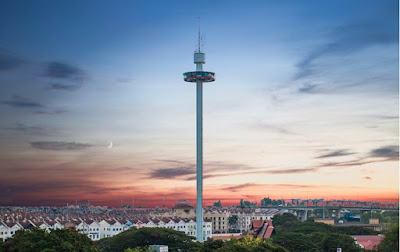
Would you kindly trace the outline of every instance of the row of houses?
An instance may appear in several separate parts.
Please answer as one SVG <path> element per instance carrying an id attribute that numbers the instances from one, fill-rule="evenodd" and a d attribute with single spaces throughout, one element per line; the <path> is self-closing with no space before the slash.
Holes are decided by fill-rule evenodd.
<path id="1" fill-rule="evenodd" d="M 13 236 L 17 230 L 26 229 L 30 229 L 35 227 L 50 231 L 50 229 L 75 229 L 79 232 L 85 234 L 94 241 L 114 236 L 133 227 L 139 228 L 146 227 L 152 228 L 156 227 L 163 228 L 170 228 L 184 233 L 190 236 L 196 236 L 196 218 L 178 218 L 180 217 L 169 218 L 163 217 L 165 218 L 155 218 L 125 219 L 123 221 L 114 219 L 99 220 L 91 219 L 72 219 L 64 220 L 56 219 L 52 221 L 47 221 L 25 220 L 16 222 L 4 221 L 0 221 L 0 237 L 4 240 Z M 203 236 L 205 240 L 212 237 L 212 229 L 210 221 L 205 220 L 203 223 Z"/>

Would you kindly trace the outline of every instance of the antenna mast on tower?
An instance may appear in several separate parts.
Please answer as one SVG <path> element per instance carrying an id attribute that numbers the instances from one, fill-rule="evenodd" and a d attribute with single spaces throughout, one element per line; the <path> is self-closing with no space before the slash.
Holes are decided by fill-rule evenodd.
<path id="1" fill-rule="evenodd" d="M 200 53 L 201 51 L 201 40 L 200 25 L 200 17 L 198 17 L 198 51 L 196 51 Z"/>

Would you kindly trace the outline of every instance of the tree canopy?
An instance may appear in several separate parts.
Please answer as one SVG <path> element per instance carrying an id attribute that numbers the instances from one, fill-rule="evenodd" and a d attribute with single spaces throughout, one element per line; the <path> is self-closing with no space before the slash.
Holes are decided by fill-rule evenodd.
<path id="1" fill-rule="evenodd" d="M 252 202 L 243 200 L 244 199 L 240 199 L 240 202 L 239 203 L 241 208 L 247 208 L 256 207 L 256 204 Z"/>
<path id="2" fill-rule="evenodd" d="M 284 247 L 290 251 L 294 252 L 299 251 L 335 251 L 340 247 L 344 251 L 356 252 L 364 250 L 355 244 L 354 239 L 349 235 L 375 235 L 379 233 L 376 231 L 362 227 L 347 226 L 345 227 L 339 227 L 311 221 L 299 221 L 296 216 L 289 213 L 285 213 L 281 215 L 275 215 L 273 218 L 273 223 L 276 233 L 272 236 L 273 242 Z"/>
<path id="3" fill-rule="evenodd" d="M 280 215 L 274 215 L 272 220 L 274 228 L 280 226 L 284 224 L 294 224 L 300 222 L 298 218 L 294 215 L 290 213 L 284 213 Z"/>
<path id="4" fill-rule="evenodd" d="M 232 239 L 224 242 L 220 241 L 210 241 L 206 242 L 201 250 L 203 252 L 215 252 L 213 251 L 220 252 L 289 252 L 286 249 L 278 245 L 274 244 L 269 240 L 263 239 L 241 238 L 239 239 Z"/>
<path id="5" fill-rule="evenodd" d="M 21 230 L 16 231 L 16 232 L 12 238 L 8 238 L 0 247 L 0 251 L 10 251 L 51 252 L 73 252 L 77 251 L 82 252 L 100 252 L 101 250 L 94 246 L 93 242 L 85 235 L 79 233 L 75 230 L 57 229 L 48 233 L 44 230 L 35 228 L 29 231 Z"/>
<path id="6" fill-rule="evenodd" d="M 213 206 L 219 208 L 223 207 L 222 206 L 222 204 L 220 200 L 219 200 L 215 202 L 214 202 Z"/>
<path id="7" fill-rule="evenodd" d="M 385 236 L 378 246 L 378 250 L 379 252 L 383 252 L 398 251 L 399 247 L 399 224 L 395 224 L 390 230 L 385 233 Z"/>
<path id="8" fill-rule="evenodd" d="M 96 245 L 105 252 L 122 251 L 126 249 L 131 248 L 145 247 L 151 245 L 168 245 L 170 252 L 179 251 L 195 251 L 199 249 L 201 245 L 200 243 L 194 241 L 195 237 L 188 236 L 182 232 L 167 228 L 147 228 L 145 227 L 140 229 L 132 228 L 117 235 L 112 237 L 103 239 L 97 242 L 96 241 Z"/>

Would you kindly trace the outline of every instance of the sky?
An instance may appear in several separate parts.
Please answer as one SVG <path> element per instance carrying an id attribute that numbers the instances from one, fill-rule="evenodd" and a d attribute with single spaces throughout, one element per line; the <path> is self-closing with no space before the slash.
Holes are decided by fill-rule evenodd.
<path id="1" fill-rule="evenodd" d="M 177 199 L 187 199 L 195 204 L 196 116 L 196 93 L 195 84 L 184 82 L 182 73 L 195 70 L 193 54 L 196 49 L 199 17 L 206 61 L 203 70 L 216 72 L 216 81 L 204 85 L 203 97 L 204 159 L 204 206 L 221 199 L 223 205 L 238 204 L 239 199 L 259 202 L 264 197 L 279 199 L 308 198 L 399 201 L 399 23 L 398 0 L 316 1 L 83 1 L 17 0 L 0 2 L 0 205 L 63 205 L 89 200 L 92 204 L 118 206 L 121 200 L 125 203 L 146 206 L 161 206 L 164 198 L 167 206 L 172 206 Z"/>

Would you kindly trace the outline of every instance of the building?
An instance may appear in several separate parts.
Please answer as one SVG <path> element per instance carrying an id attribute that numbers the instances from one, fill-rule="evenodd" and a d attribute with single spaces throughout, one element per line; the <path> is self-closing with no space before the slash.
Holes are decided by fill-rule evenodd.
<path id="1" fill-rule="evenodd" d="M 373 250 L 374 248 L 374 247 L 378 246 L 384 237 L 384 235 L 351 235 L 351 237 L 356 241 L 354 242 L 360 246 L 360 247 L 365 249 L 368 250 Z"/>
<path id="2" fill-rule="evenodd" d="M 168 252 L 169 250 L 167 245 L 151 245 L 148 247 L 155 249 L 156 252 Z"/>
<path id="3" fill-rule="evenodd" d="M 237 228 L 241 233 L 243 232 L 247 232 L 249 229 L 250 225 L 253 220 L 271 220 L 274 215 L 283 213 L 282 212 L 282 211 L 275 209 L 241 209 L 243 210 L 239 210 L 231 214 L 235 214 L 238 216 L 237 221 Z"/>
<path id="4" fill-rule="evenodd" d="M 261 238 L 266 238 L 266 239 L 270 238 L 274 230 L 274 228 L 271 220 L 252 220 L 249 230 L 247 234 L 248 237 Z"/>
<path id="5" fill-rule="evenodd" d="M 232 214 L 228 211 L 224 210 L 211 210 L 213 211 L 206 210 L 204 213 L 204 219 L 211 222 L 212 226 L 212 231 L 214 234 L 223 233 L 229 233 L 229 228 L 230 230 L 229 223 L 229 218 Z"/>
<path id="6" fill-rule="evenodd" d="M 17 222 L 4 222 L 0 221 L 0 238 L 4 240 L 13 236 L 17 230 L 22 229 L 24 228 Z"/>
<path id="7" fill-rule="evenodd" d="M 173 216 L 175 216 L 187 218 L 191 218 L 196 216 L 196 213 L 194 207 L 186 200 L 178 200 L 176 203 L 176 205 L 172 207 L 173 211 Z"/>
<path id="8" fill-rule="evenodd" d="M 333 219 L 314 219 L 314 222 L 317 222 L 326 224 L 331 225 L 335 225 L 335 220 Z"/>

